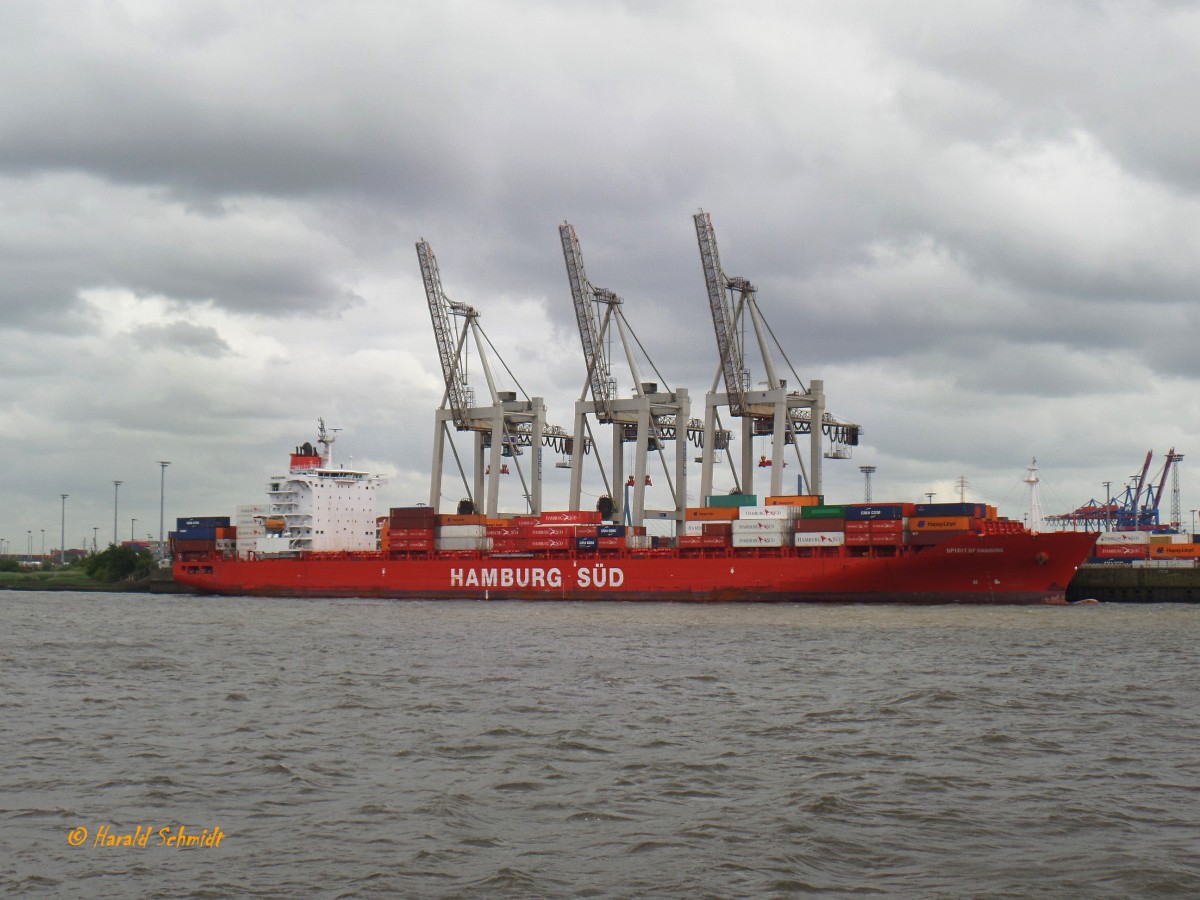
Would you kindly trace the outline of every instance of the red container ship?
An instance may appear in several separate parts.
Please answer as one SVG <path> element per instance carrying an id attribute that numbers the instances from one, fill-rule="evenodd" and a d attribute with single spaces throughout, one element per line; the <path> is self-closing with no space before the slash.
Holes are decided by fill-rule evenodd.
<path id="1" fill-rule="evenodd" d="M 381 522 L 345 514 L 347 492 L 371 495 L 376 484 L 367 474 L 328 466 L 328 456 L 305 444 L 293 454 L 290 474 L 272 479 L 268 492 L 273 502 L 234 526 L 228 518 L 181 519 L 173 535 L 175 580 L 204 593 L 232 595 L 504 600 L 622 600 L 626 601 L 1042 604 L 1064 603 L 1067 585 L 1096 542 L 1094 533 L 1032 533 L 981 504 L 872 504 L 826 505 L 816 496 L 769 497 L 763 505 L 747 495 L 710 497 L 710 506 L 687 509 L 684 535 L 655 538 L 643 528 L 603 522 L 599 512 L 563 511 L 524 516 L 441 515 L 426 505 L 394 509 Z M 320 542 L 340 533 L 343 549 L 325 549 Z M 325 491 L 339 498 L 337 509 L 322 504 Z"/>
<path id="2" fill-rule="evenodd" d="M 807 556 L 795 549 L 665 548 L 647 550 L 549 551 L 510 555 L 463 551 L 421 551 L 302 553 L 296 558 L 240 559 L 228 554 L 182 555 L 174 564 L 175 579 L 208 594 L 426 599 L 698 601 L 734 602 L 931 603 L 1027 604 L 1065 602 L 1065 588 L 1095 541 L 1091 535 L 1067 533 L 960 535 L 937 545 L 881 557 L 846 546 Z"/>
<path id="3" fill-rule="evenodd" d="M 496 377 L 503 369 L 487 361 L 495 346 L 481 332 L 478 309 L 447 298 L 433 250 L 421 240 L 417 252 L 446 389 L 436 420 L 430 505 L 394 509 L 378 525 L 374 517 L 376 478 L 329 465 L 330 437 L 321 425 L 318 450 L 307 443 L 295 449 L 289 473 L 270 480 L 267 504 L 239 515 L 239 521 L 183 519 L 173 537 L 175 580 L 208 593 L 286 596 L 355 596 L 412 599 L 879 602 L 884 603 L 1062 603 L 1075 570 L 1089 555 L 1097 535 L 1085 533 L 1032 533 L 981 504 L 824 504 L 821 484 L 823 459 L 847 459 L 862 429 L 827 412 L 823 380 L 807 382 L 775 364 L 770 333 L 751 281 L 723 273 L 709 213 L 693 215 L 719 360 L 718 377 L 704 399 L 704 420 L 693 419 L 690 393 L 641 379 L 643 345 L 624 316 L 622 299 L 588 280 L 577 235 L 568 222 L 558 228 L 588 376 L 571 431 L 547 424 L 542 400 L 499 389 Z M 468 494 L 457 515 L 439 515 L 443 461 L 454 433 L 473 435 L 473 455 L 453 451 Z M 601 456 L 590 421 L 611 429 L 613 444 L 598 511 L 582 510 L 583 458 Z M 542 512 L 543 454 L 547 448 L 564 456 L 554 467 L 570 468 L 569 511 Z M 500 515 L 500 478 L 511 466 L 520 475 L 523 504 L 533 515 Z M 647 509 L 648 461 L 658 458 L 673 501 L 667 509 Z M 692 444 L 701 450 L 700 507 L 687 507 L 688 458 Z M 633 394 L 618 397 L 612 359 L 616 345 L 624 349 Z M 715 493 L 714 466 L 727 451 L 734 475 L 734 494 Z M 808 495 L 783 496 L 783 469 L 791 452 Z M 466 368 L 471 359 L 482 368 L 489 396 L 478 402 Z M 740 475 L 732 453 L 733 430 L 721 426 L 720 411 L 741 424 Z M 756 469 L 769 473 L 770 487 L 763 503 L 752 493 Z M 751 332 L 766 380 L 750 375 Z M 771 440 L 770 452 L 754 460 L 754 439 Z M 670 526 L 671 535 L 651 536 L 644 522 Z M 518 458 L 527 452 L 533 457 L 527 474 Z M 800 452 L 804 436 L 809 446 L 807 465 Z M 673 467 L 662 450 L 674 445 Z"/>

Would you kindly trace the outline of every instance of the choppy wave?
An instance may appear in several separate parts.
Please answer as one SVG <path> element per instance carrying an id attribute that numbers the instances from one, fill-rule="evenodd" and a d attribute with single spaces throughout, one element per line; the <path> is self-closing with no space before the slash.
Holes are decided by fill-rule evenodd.
<path id="1" fill-rule="evenodd" d="M 733 897 L 848 895 L 915 897 L 1188 897 L 1200 894 L 1200 764 L 1194 750 L 1200 699 L 1200 607 L 1095 605 L 1050 609 L 454 603 L 165 598 L 30 593 L 6 601 L 0 633 L 0 678 L 6 748 L 0 868 L 10 893 L 84 896 Z M 101 825 L 113 832 L 222 829 L 218 848 L 110 847 L 90 843 Z M 86 827 L 90 842 L 72 847 L 68 834 Z"/>

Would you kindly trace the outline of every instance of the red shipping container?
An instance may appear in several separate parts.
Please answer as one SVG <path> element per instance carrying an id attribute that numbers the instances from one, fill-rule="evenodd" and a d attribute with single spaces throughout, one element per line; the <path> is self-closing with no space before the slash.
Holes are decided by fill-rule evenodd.
<path id="1" fill-rule="evenodd" d="M 798 519 L 793 521 L 793 531 L 798 532 L 828 532 L 845 531 L 846 521 L 842 519 L 821 518 L 813 519 Z"/>
<path id="2" fill-rule="evenodd" d="M 848 533 L 857 532 L 867 532 L 872 530 L 873 521 L 868 520 L 845 520 L 844 531 Z M 898 525 L 900 520 L 894 520 Z M 805 520 L 808 521 L 821 521 L 819 520 Z"/>
<path id="3" fill-rule="evenodd" d="M 690 548 L 711 547 L 717 547 L 719 548 L 728 546 L 728 541 L 726 537 L 722 535 L 693 535 L 691 536 L 680 536 L 678 539 L 678 547 L 682 549 Z"/>
<path id="4" fill-rule="evenodd" d="M 895 519 L 889 520 L 878 519 L 870 521 L 870 530 L 874 533 L 902 533 L 904 523 L 902 519 Z"/>
<path id="5" fill-rule="evenodd" d="M 497 538 L 493 540 L 492 553 L 514 553 L 525 552 L 530 549 L 527 541 L 517 538 Z"/>
<path id="6" fill-rule="evenodd" d="M 600 524 L 602 520 L 599 512 L 594 510 L 568 511 L 544 511 L 540 517 L 541 522 L 547 524 Z"/>
<path id="7" fill-rule="evenodd" d="M 398 539 L 393 536 L 387 541 L 386 549 L 394 551 L 427 551 L 433 549 L 434 543 L 433 538 L 404 538 Z"/>
<path id="8" fill-rule="evenodd" d="M 1141 544 L 1097 544 L 1094 549 L 1094 555 L 1098 558 L 1148 558 L 1149 545 Z"/>
<path id="9" fill-rule="evenodd" d="M 540 550 L 567 549 L 573 546 L 573 536 L 567 537 L 559 537 L 531 537 L 526 539 L 525 543 L 528 548 L 532 550 Z"/>
<path id="10" fill-rule="evenodd" d="M 574 526 L 567 525 L 561 526 L 547 526 L 541 525 L 536 527 L 524 529 L 524 534 L 528 537 L 535 538 L 574 538 L 576 535 Z"/>
<path id="11" fill-rule="evenodd" d="M 703 535 L 708 536 L 712 535 L 726 537 L 732 535 L 732 522 L 725 521 L 723 522 L 706 522 L 702 523 Z"/>
<path id="12" fill-rule="evenodd" d="M 621 536 L 611 537 L 597 537 L 597 547 L 600 549 L 617 549 L 625 546 L 625 537 Z"/>
<path id="13" fill-rule="evenodd" d="M 852 531 L 845 534 L 845 544 L 848 546 L 869 546 L 872 542 L 870 532 L 854 532 Z"/>
<path id="14" fill-rule="evenodd" d="M 526 534 L 527 530 L 518 526 L 506 525 L 488 525 L 486 528 L 486 535 L 490 537 L 499 538 L 517 538 Z"/>
<path id="15" fill-rule="evenodd" d="M 390 527 L 388 533 L 391 537 L 410 538 L 427 538 L 432 539 L 435 530 L 431 527 L 413 528 L 402 528 Z"/>
<path id="16" fill-rule="evenodd" d="M 174 547 L 177 552 L 205 552 L 215 550 L 215 539 L 175 539 L 174 543 Z"/>

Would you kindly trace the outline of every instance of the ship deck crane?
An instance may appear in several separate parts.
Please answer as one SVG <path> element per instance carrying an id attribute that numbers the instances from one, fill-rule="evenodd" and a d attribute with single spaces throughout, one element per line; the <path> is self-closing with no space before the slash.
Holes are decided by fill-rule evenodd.
<path id="1" fill-rule="evenodd" d="M 442 476 L 446 446 L 450 445 L 472 505 L 477 508 L 486 488 L 485 513 L 493 517 L 498 513 L 500 476 L 508 467 L 502 460 L 513 456 L 530 512 L 540 514 L 542 501 L 541 456 L 543 445 L 565 453 L 570 444 L 570 436 L 560 427 L 546 425 L 544 401 L 539 397 L 518 400 L 515 391 L 500 391 L 490 362 L 491 345 L 479 323 L 480 314 L 474 307 L 448 299 L 444 291 L 437 262 L 429 243 L 421 240 L 416 248 L 446 389 L 440 408 L 436 410 L 430 505 L 437 510 L 442 496 Z M 473 346 L 487 384 L 490 403 L 478 406 L 467 378 L 465 355 Z M 449 432 L 450 422 L 456 430 L 474 433 L 474 452 L 470 479 L 467 475 Z M 524 447 L 534 449 L 535 456 L 528 481 L 516 458 Z M 461 319 L 461 326 L 455 327 L 453 319 Z"/>
<path id="2" fill-rule="evenodd" d="M 673 519 L 682 534 L 687 498 L 686 474 L 687 440 L 703 445 L 704 423 L 690 417 L 690 399 L 686 389 L 659 389 L 658 382 L 644 381 L 635 349 L 642 347 L 623 313 L 623 300 L 613 291 L 593 285 L 587 277 L 580 243 L 572 224 L 564 223 L 558 228 L 588 377 L 575 408 L 574 446 L 585 447 L 590 434 L 589 416 L 599 424 L 613 425 L 611 468 L 614 482 L 609 485 L 602 461 L 598 461 L 605 489 L 613 500 L 615 518 L 620 520 L 627 511 L 632 524 L 641 525 L 648 516 Z M 648 456 L 651 450 L 658 453 L 675 504 L 671 510 L 645 510 Z M 615 335 L 620 341 L 633 385 L 632 397 L 619 397 L 607 348 Z M 575 453 L 572 462 L 570 509 L 579 510 L 583 475 L 583 453 Z M 634 443 L 631 499 L 626 511 L 624 494 L 620 487 L 625 480 L 623 447 L 626 443 Z M 662 449 L 663 442 L 675 440 L 674 466 L 668 465 Z M 680 421 L 686 423 L 683 436 L 678 434 Z"/>
<path id="3" fill-rule="evenodd" d="M 733 471 L 738 490 L 752 491 L 755 464 L 751 439 L 756 435 L 768 435 L 772 438 L 770 494 L 781 495 L 785 446 L 792 444 L 809 494 L 822 493 L 822 458 L 848 458 L 850 448 L 858 444 L 861 427 L 838 419 L 826 411 L 823 380 L 812 379 L 806 389 L 800 382 L 800 390 L 789 390 L 787 381 L 779 376 L 770 344 L 774 337 L 756 302 L 757 288 L 746 278 L 728 276 L 723 272 L 710 214 L 703 210 L 693 215 L 719 356 L 719 367 L 706 400 L 705 433 L 715 433 L 719 425 L 718 408 L 727 407 L 730 417 L 742 419 L 741 472 Z M 753 328 L 761 362 L 766 370 L 766 390 L 752 390 L 743 341 L 738 333 L 747 323 Z M 712 493 L 715 442 L 706 442 L 703 449 L 701 489 L 704 496 Z M 806 472 L 795 438 L 805 433 L 810 437 L 809 465 Z M 832 450 L 824 452 L 822 438 L 829 438 Z M 789 364 L 792 376 L 801 381 Z M 724 393 L 717 390 L 723 380 Z"/>

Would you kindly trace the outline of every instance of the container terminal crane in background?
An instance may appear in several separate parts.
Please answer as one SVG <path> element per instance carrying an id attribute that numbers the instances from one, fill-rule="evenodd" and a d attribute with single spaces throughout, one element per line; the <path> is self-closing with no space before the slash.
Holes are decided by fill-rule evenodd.
<path id="1" fill-rule="evenodd" d="M 1048 521 L 1064 529 L 1087 531 L 1148 531 L 1163 528 L 1180 529 L 1182 522 L 1179 479 L 1179 464 L 1184 457 L 1173 449 L 1168 450 L 1162 470 L 1148 480 L 1153 451 L 1148 451 L 1141 472 L 1132 475 L 1120 495 L 1100 501 L 1094 498 L 1071 512 L 1047 517 Z M 1171 518 L 1169 523 L 1160 523 L 1160 503 L 1169 474 L 1171 478 Z"/>
<path id="2" fill-rule="evenodd" d="M 491 517 L 498 516 L 500 477 L 514 461 L 530 514 L 542 511 L 542 447 L 548 447 L 570 459 L 557 465 L 571 468 L 570 510 L 581 506 L 583 457 L 596 446 L 588 418 L 612 427 L 611 483 L 598 452 L 596 458 L 606 493 L 612 503 L 611 518 L 641 526 L 646 518 L 671 519 L 682 534 L 687 506 L 687 441 L 701 447 L 701 496 L 713 493 L 713 464 L 730 445 L 733 434 L 720 423 L 718 409 L 727 407 L 730 417 L 742 419 L 740 468 L 730 459 L 735 493 L 754 493 L 754 469 L 771 467 L 769 494 L 782 496 L 785 446 L 794 445 L 802 493 L 820 494 L 822 458 L 848 458 L 861 437 L 861 426 L 841 421 L 826 411 L 822 381 L 813 379 L 806 389 L 787 359 L 783 359 L 800 389 L 791 389 L 778 372 L 771 347 L 779 345 L 755 302 L 756 288 L 748 280 L 723 274 L 709 214 L 703 211 L 693 216 L 721 364 L 706 399 L 705 420 L 692 419 L 688 390 L 670 388 L 651 361 L 657 381 L 644 381 L 635 350 L 645 351 L 624 316 L 620 296 L 591 284 L 586 275 L 579 242 L 571 224 L 560 225 L 560 236 L 587 373 L 582 395 L 575 405 L 574 432 L 546 424 L 543 398 L 498 389 L 490 358 L 495 351 L 479 324 L 478 310 L 447 298 L 432 249 L 423 239 L 416 247 L 446 390 L 436 414 L 430 505 L 440 507 L 446 446 L 450 448 L 468 496 L 466 505 Z M 648 465 L 651 452 L 658 455 L 675 507 L 651 511 L 645 508 L 645 488 L 651 481 Z M 745 328 L 754 329 L 760 359 L 766 371 L 766 390 L 753 390 L 745 349 Z M 631 396 L 619 397 L 608 348 L 617 339 L 621 344 L 633 386 Z M 467 378 L 466 358 L 473 345 L 486 381 L 490 403 L 478 405 Z M 450 425 L 476 436 L 469 474 L 452 440 Z M 770 436 L 771 454 L 755 461 L 753 437 Z M 534 457 L 528 479 L 516 458 L 529 447 Z M 800 455 L 796 435 L 810 436 L 809 466 Z M 633 443 L 633 471 L 626 480 L 623 450 Z M 675 441 L 674 459 L 670 465 L 662 449 L 666 441 Z M 716 392 L 723 375 L 725 393 Z"/>
<path id="3" fill-rule="evenodd" d="M 644 381 L 636 350 L 646 351 L 624 316 L 622 299 L 613 291 L 593 285 L 586 275 L 580 243 L 572 224 L 562 223 L 559 232 L 587 373 L 583 391 L 576 404 L 572 446 L 588 449 L 594 442 L 590 421 L 593 417 L 597 424 L 612 426 L 611 485 L 599 452 L 595 455 L 606 495 L 610 497 L 617 518 L 640 526 L 647 517 L 675 520 L 678 533 L 682 534 L 687 502 L 687 441 L 702 445 L 705 432 L 703 421 L 690 418 L 690 398 L 686 389 L 672 390 L 647 355 L 658 382 Z M 650 452 L 656 452 L 674 504 L 670 510 L 646 510 L 645 489 L 651 482 L 648 464 Z M 615 337 L 620 341 L 632 386 L 632 396 L 620 398 L 613 372 L 610 348 Z M 573 453 L 571 460 L 570 510 L 579 510 L 581 501 L 584 453 Z M 633 473 L 625 480 L 624 445 L 633 443 Z M 669 465 L 662 448 L 666 441 L 674 441 L 674 463 Z M 717 433 L 717 440 L 727 442 L 729 433 Z M 680 422 L 685 433 L 679 434 Z"/>
<path id="4" fill-rule="evenodd" d="M 520 478 L 529 513 L 539 515 L 542 508 L 542 446 L 566 452 L 570 438 L 562 428 L 546 425 L 544 399 L 536 397 L 518 400 L 515 391 L 499 391 L 487 350 L 492 346 L 479 325 L 479 312 L 471 306 L 448 299 L 443 289 L 437 262 L 429 243 L 421 240 L 416 247 L 446 388 L 441 405 L 435 414 L 435 434 L 431 482 L 430 505 L 437 510 L 442 494 L 442 474 L 446 445 L 451 448 L 472 509 L 478 509 L 486 488 L 485 514 L 494 518 L 498 512 L 500 477 L 509 472 L 508 462 L 511 458 Z M 473 344 L 489 390 L 490 404 L 477 407 L 473 389 L 469 386 L 465 358 Z M 470 431 L 475 435 L 471 478 L 467 475 L 449 432 L 451 422 L 457 431 Z M 518 460 L 523 448 L 533 448 L 533 458 L 528 479 Z M 451 321 L 453 317 L 462 318 L 462 327 L 456 330 Z M 516 381 L 505 364 L 505 371 Z"/>
<path id="5" fill-rule="evenodd" d="M 741 419 L 741 473 L 731 460 L 736 492 L 753 493 L 754 468 L 753 437 L 767 435 L 771 438 L 771 458 L 759 460 L 760 467 L 771 467 L 769 495 L 782 495 L 785 446 L 793 444 L 806 494 L 822 493 L 822 458 L 849 458 L 850 448 L 857 445 L 862 429 L 857 425 L 841 421 L 826 412 L 823 380 L 812 379 L 806 389 L 784 354 L 784 360 L 800 389 L 789 391 L 788 382 L 778 374 L 770 344 L 779 345 L 757 306 L 755 286 L 746 278 L 726 276 L 722 269 L 710 214 L 703 210 L 693 215 L 720 363 L 706 400 L 705 433 L 714 433 L 720 427 L 719 408 L 726 408 L 730 417 Z M 751 390 L 751 376 L 747 366 L 744 330 L 750 320 L 766 376 L 766 390 Z M 702 456 L 701 495 L 711 495 L 717 442 L 704 441 Z M 796 440 L 796 435 L 809 434 L 809 463 L 807 471 Z M 830 451 L 823 450 L 823 437 L 830 439 Z M 717 391 L 723 377 L 725 393 Z"/>

